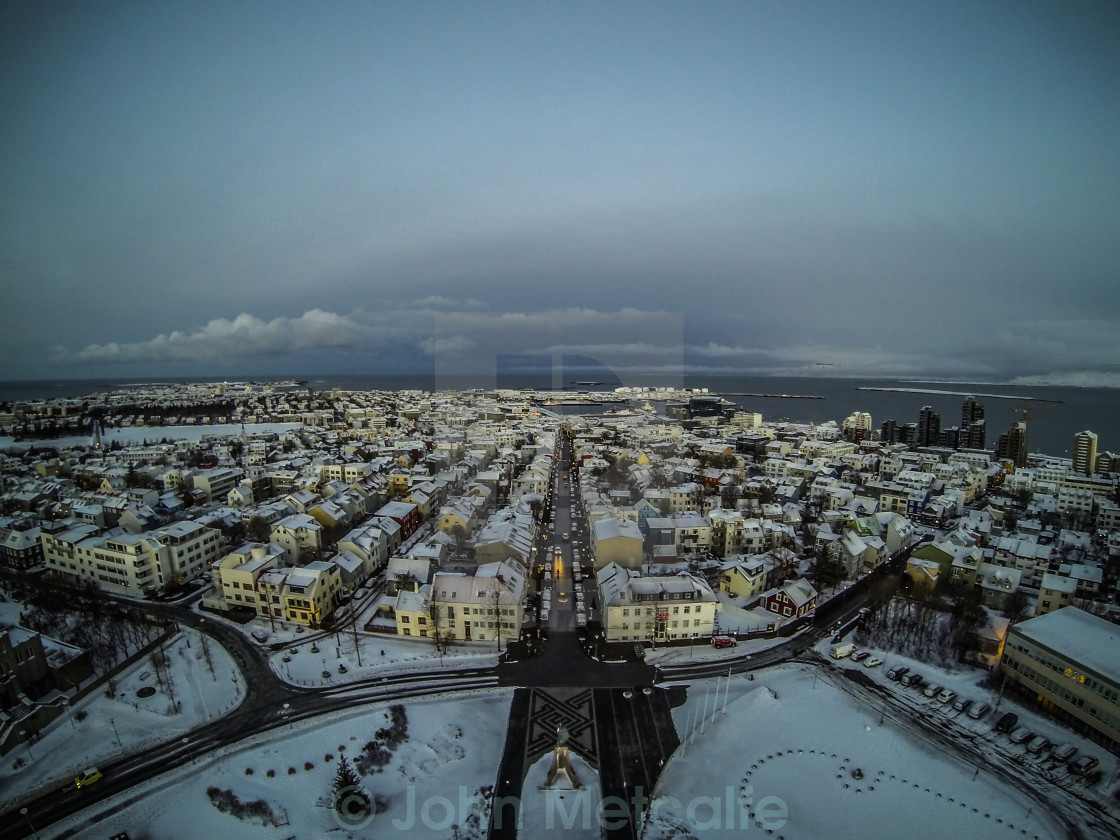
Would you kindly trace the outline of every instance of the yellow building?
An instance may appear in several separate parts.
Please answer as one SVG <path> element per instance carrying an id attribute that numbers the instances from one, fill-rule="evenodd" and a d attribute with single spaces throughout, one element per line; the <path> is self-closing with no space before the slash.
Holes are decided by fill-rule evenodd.
<path id="1" fill-rule="evenodd" d="M 765 562 L 759 557 L 745 557 L 722 569 L 720 577 L 720 590 L 750 602 L 766 590 L 767 571 Z"/>

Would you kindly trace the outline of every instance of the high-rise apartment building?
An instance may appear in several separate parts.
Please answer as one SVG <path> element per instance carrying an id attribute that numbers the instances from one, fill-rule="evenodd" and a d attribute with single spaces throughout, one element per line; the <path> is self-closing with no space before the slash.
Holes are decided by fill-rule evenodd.
<path id="1" fill-rule="evenodd" d="M 966 429 L 962 427 L 960 435 L 960 448 L 977 449 L 984 449 L 986 444 L 986 429 L 985 420 L 981 419 L 970 423 Z"/>
<path id="2" fill-rule="evenodd" d="M 1087 430 L 1076 434 L 1074 440 L 1073 463 L 1073 470 L 1079 473 L 1092 475 L 1096 467 L 1098 435 Z"/>
<path id="3" fill-rule="evenodd" d="M 938 446 L 940 429 L 940 415 L 930 406 L 924 406 L 920 411 L 918 426 L 918 446 Z"/>
<path id="4" fill-rule="evenodd" d="M 897 443 L 899 440 L 899 430 L 896 421 L 892 419 L 888 419 L 882 424 L 880 432 L 880 440 L 886 444 Z"/>
<path id="5" fill-rule="evenodd" d="M 1026 422 L 1018 421 L 1006 432 L 1000 436 L 997 445 L 997 457 L 1002 460 L 1010 461 L 1017 467 L 1027 466 L 1027 431 Z"/>
<path id="6" fill-rule="evenodd" d="M 979 449 L 985 448 L 986 441 L 985 410 L 983 405 L 972 396 L 967 396 L 962 404 L 959 444 L 960 448 Z"/>
<path id="7" fill-rule="evenodd" d="M 983 404 L 978 401 L 972 396 L 967 396 L 962 404 L 961 428 L 966 429 L 973 423 L 984 419 L 985 413 Z"/>

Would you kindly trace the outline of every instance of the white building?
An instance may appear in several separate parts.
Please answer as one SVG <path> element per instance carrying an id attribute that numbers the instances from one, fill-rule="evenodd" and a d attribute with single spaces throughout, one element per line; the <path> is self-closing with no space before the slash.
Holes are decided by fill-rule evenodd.
<path id="1" fill-rule="evenodd" d="M 715 620 L 719 607 L 719 600 L 704 580 L 688 573 L 644 577 L 617 564 L 610 564 L 599 573 L 598 581 L 602 620 L 606 639 L 613 642 L 662 642 L 710 637 L 714 632 Z"/>

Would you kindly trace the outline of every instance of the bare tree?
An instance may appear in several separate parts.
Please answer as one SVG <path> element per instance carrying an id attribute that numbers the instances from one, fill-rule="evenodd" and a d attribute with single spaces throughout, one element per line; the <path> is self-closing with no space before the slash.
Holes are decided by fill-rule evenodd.
<path id="1" fill-rule="evenodd" d="M 429 620 L 430 624 L 429 635 L 433 640 L 440 656 L 442 666 L 443 656 L 450 644 L 451 640 L 451 632 L 444 627 L 440 605 L 433 595 L 429 600 L 428 604 Z"/>

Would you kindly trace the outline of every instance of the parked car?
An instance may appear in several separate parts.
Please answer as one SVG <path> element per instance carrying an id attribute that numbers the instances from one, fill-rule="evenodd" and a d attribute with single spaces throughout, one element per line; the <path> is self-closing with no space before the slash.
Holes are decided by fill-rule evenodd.
<path id="1" fill-rule="evenodd" d="M 1063 762 L 1068 762 L 1077 753 L 1077 749 L 1072 744 L 1064 743 L 1054 748 L 1050 758 Z"/>
<path id="2" fill-rule="evenodd" d="M 869 668 L 876 667 L 883 664 L 883 660 L 876 657 L 871 657 L 863 662 L 864 667 Z"/>
<path id="3" fill-rule="evenodd" d="M 714 647 L 721 648 L 726 648 L 736 646 L 737 640 L 728 636 L 712 636 L 711 643 Z"/>
<path id="4" fill-rule="evenodd" d="M 955 691 L 946 688 L 939 692 L 936 699 L 943 704 L 951 703 L 956 699 L 957 695 Z"/>
<path id="5" fill-rule="evenodd" d="M 909 671 L 909 667 L 900 665 L 896 665 L 887 671 L 886 677 L 893 681 L 900 681 Z"/>
<path id="6" fill-rule="evenodd" d="M 971 706 L 968 710 L 969 717 L 977 720 L 985 716 L 992 707 L 986 702 L 981 702 Z"/>
<path id="7" fill-rule="evenodd" d="M 102 773 L 95 767 L 91 767 L 82 772 L 75 780 L 75 787 L 80 789 L 96 782 L 102 779 Z"/>
<path id="8" fill-rule="evenodd" d="M 952 704 L 953 709 L 959 712 L 968 712 L 973 702 L 971 699 L 962 697 L 957 697 Z"/>
<path id="9" fill-rule="evenodd" d="M 1027 742 L 1034 737 L 1034 733 L 1027 727 L 1017 727 L 1009 736 L 1012 743 L 1018 744 Z"/>
<path id="10" fill-rule="evenodd" d="M 1049 739 L 1042 735 L 1038 735 L 1029 741 L 1027 745 L 1027 750 L 1031 753 L 1040 754 L 1046 750 L 1052 745 Z"/>
<path id="11" fill-rule="evenodd" d="M 1006 733 L 1011 731 L 1017 727 L 1019 718 L 1017 714 L 1009 712 L 1000 717 L 995 727 L 998 732 Z"/>
<path id="12" fill-rule="evenodd" d="M 919 674 L 915 672 L 909 672 L 901 675 L 900 682 L 905 686 L 917 688 L 924 684 L 924 678 Z"/>
<path id="13" fill-rule="evenodd" d="M 859 651 L 851 655 L 852 661 L 857 662 L 861 662 L 869 658 L 871 655 L 869 651 Z"/>
<path id="14" fill-rule="evenodd" d="M 935 683 L 928 683 L 922 692 L 925 697 L 932 698 L 938 695 L 943 690 L 943 686 Z"/>
<path id="15" fill-rule="evenodd" d="M 1085 775 L 1097 767 L 1099 761 L 1096 757 L 1090 756 L 1083 756 L 1072 763 L 1071 768 L 1072 772 L 1078 775 Z"/>

